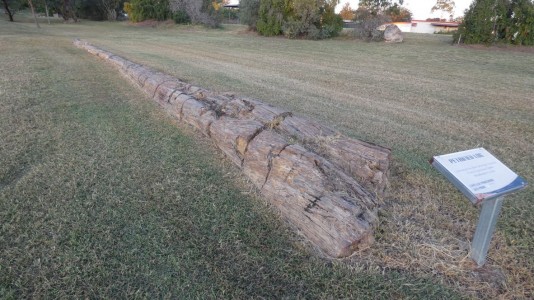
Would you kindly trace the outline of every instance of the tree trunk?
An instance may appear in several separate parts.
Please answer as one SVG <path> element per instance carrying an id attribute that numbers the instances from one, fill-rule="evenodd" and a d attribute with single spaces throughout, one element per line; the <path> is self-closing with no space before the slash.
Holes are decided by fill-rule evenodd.
<path id="1" fill-rule="evenodd" d="M 44 0 L 45 7 L 45 11 L 47 19 L 48 24 L 50 25 L 49 11 L 47 3 L 47 0 Z"/>
<path id="2" fill-rule="evenodd" d="M 73 22 L 77 22 L 77 18 L 72 8 L 73 6 L 73 4 L 71 4 L 70 0 L 63 0 L 63 6 L 62 10 L 63 18 L 66 22 L 67 21 L 71 18 L 75 21 Z"/>
<path id="3" fill-rule="evenodd" d="M 37 27 L 38 28 L 40 28 L 40 26 L 37 19 L 35 12 L 35 11 L 32 0 L 28 0 L 29 5 L 31 9 L 34 20 Z"/>
<path id="4" fill-rule="evenodd" d="M 7 13 L 9 17 L 10 22 L 14 22 L 13 15 L 13 14 L 9 8 L 7 1 L 8 0 L 3 0 L 4 8 Z"/>

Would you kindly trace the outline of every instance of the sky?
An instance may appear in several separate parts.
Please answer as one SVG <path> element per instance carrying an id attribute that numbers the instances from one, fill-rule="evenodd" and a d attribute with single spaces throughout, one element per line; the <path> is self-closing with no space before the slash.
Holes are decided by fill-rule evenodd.
<path id="1" fill-rule="evenodd" d="M 433 14 L 430 13 L 432 7 L 435 3 L 435 0 L 405 0 L 403 6 L 408 8 L 413 14 L 413 19 L 419 19 L 434 18 L 439 17 L 448 19 L 449 16 L 445 14 L 441 15 L 441 13 L 437 12 Z M 456 8 L 454 13 L 454 17 L 463 16 L 464 9 L 467 9 L 473 0 L 455 0 Z M 352 8 L 355 9 L 358 7 L 358 0 L 340 0 L 340 3 L 336 9 L 338 13 L 346 2 L 349 2 Z M 239 2 L 239 0 L 230 0 L 230 3 L 234 4 Z"/>

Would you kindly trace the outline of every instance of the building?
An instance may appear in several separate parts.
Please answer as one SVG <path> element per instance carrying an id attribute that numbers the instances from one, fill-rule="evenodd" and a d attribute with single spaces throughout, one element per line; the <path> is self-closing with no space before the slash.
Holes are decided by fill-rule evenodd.
<path id="1" fill-rule="evenodd" d="M 430 33 L 430 34 L 442 32 L 449 32 L 454 31 L 458 29 L 459 23 L 455 22 L 448 22 L 444 20 L 434 19 L 429 19 L 425 20 L 411 20 L 411 28 L 410 32 L 419 33 Z"/>

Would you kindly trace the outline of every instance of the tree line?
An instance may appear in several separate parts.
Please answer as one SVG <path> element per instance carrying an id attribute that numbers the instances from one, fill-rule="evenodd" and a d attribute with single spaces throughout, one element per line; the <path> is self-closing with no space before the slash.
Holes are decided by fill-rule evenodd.
<path id="1" fill-rule="evenodd" d="M 44 14 L 46 17 L 57 14 L 67 21 L 71 20 L 76 21 L 80 18 L 94 20 L 115 20 L 121 10 L 120 8 L 124 0 L 1 0 L 3 3 L 4 10 L 10 21 L 14 21 L 14 17 L 19 10 L 30 8 L 33 14 L 38 13 Z"/>
<path id="2" fill-rule="evenodd" d="M 322 39 L 337 36 L 343 27 L 343 20 L 352 20 L 356 25 L 355 36 L 364 39 L 373 39 L 377 27 L 387 22 L 410 21 L 412 17 L 411 12 L 403 6 L 403 0 L 360 0 L 358 9 L 353 10 L 347 2 L 339 14 L 335 14 L 335 7 L 339 4 L 339 0 L 239 0 L 239 18 L 241 22 L 260 34 L 265 36 L 284 35 L 290 38 Z M 212 27 L 218 26 L 223 18 L 224 5 L 228 0 L 10 0 L 1 0 L 5 11 L 11 21 L 18 10 L 29 7 L 35 15 L 35 11 L 48 15 L 58 13 L 66 20 L 81 18 L 96 20 L 115 20 L 122 13 L 127 13 L 130 21 L 137 22 L 149 19 L 161 20 L 174 19 L 176 23 L 203 24 Z M 534 45 L 534 0 L 473 0 L 453 38 L 456 43 L 479 44 L 506 43 L 520 45 Z M 436 4 L 432 8 L 432 12 L 437 10 L 452 14 L 455 4 L 453 0 L 436 0 Z"/>

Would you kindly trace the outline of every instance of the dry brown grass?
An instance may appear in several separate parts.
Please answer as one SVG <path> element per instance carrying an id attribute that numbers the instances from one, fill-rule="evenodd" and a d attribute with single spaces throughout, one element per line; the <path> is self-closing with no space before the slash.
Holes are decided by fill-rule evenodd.
<path id="1" fill-rule="evenodd" d="M 324 121 L 348 135 L 391 147 L 394 155 L 390 194 L 381 212 L 381 224 L 377 231 L 375 245 L 342 262 L 355 269 L 406 272 L 420 276 L 431 276 L 471 297 L 512 299 L 534 297 L 534 259 L 531 255 L 534 244 L 534 210 L 531 203 L 534 194 L 531 188 L 507 198 L 489 254 L 488 262 L 484 268 L 476 268 L 469 258 L 470 244 L 479 212 L 427 164 L 430 156 L 482 146 L 493 153 L 530 182 L 534 182 L 534 107 L 532 92 L 534 88 L 534 56 L 528 53 L 475 50 L 451 46 L 446 36 L 408 35 L 404 44 L 390 45 L 357 42 L 349 40 L 313 41 L 295 41 L 276 38 L 265 38 L 243 33 L 242 26 L 224 30 L 206 30 L 202 28 L 132 28 L 122 24 L 104 25 L 91 23 L 44 30 L 49 34 L 82 38 L 136 62 L 148 65 L 205 88 L 218 91 L 229 91 L 263 100 Z"/>

